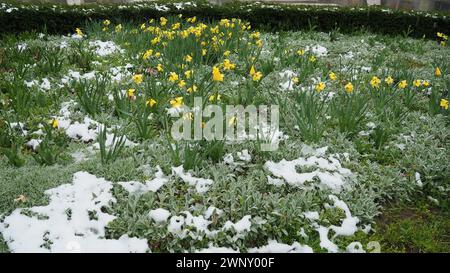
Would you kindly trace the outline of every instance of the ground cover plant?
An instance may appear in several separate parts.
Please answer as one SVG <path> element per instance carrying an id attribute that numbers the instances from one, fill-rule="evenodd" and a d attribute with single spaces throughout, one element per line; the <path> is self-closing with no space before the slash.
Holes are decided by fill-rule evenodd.
<path id="1" fill-rule="evenodd" d="M 396 249 L 387 240 L 395 231 L 380 237 L 385 225 L 374 224 L 389 202 L 411 202 L 418 196 L 448 214 L 449 176 L 449 123 L 450 51 L 446 45 L 448 34 L 439 32 L 433 40 L 372 34 L 363 30 L 353 33 L 301 31 L 259 32 L 244 20 L 230 18 L 210 22 L 180 15 L 147 20 L 140 23 L 113 23 L 108 19 L 79 26 L 66 36 L 37 33 L 6 36 L 1 40 L 0 59 L 0 155 L 0 215 L 1 251 L 64 252 L 70 251 L 191 252 L 335 252 L 408 251 L 402 244 Z M 176 141 L 169 132 L 177 119 L 168 114 L 179 111 L 183 119 L 192 119 L 195 111 L 184 111 L 182 106 L 194 106 L 194 97 L 202 97 L 204 109 L 209 105 L 280 105 L 280 125 L 274 138 L 234 142 L 223 140 Z M 421 244 L 413 251 L 448 251 L 448 244 L 439 242 L 437 247 Z M 262 151 L 260 144 L 267 141 L 278 144 L 278 150 Z M 438 218 L 437 230 L 448 228 L 448 217 Z M 224 126 L 235 127 L 234 118 L 223 120 Z"/>

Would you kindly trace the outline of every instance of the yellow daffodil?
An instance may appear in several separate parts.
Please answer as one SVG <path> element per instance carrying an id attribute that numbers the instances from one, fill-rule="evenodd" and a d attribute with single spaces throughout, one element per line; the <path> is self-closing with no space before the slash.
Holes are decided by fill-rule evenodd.
<path id="1" fill-rule="evenodd" d="M 316 57 L 314 56 L 310 56 L 309 59 L 310 62 L 316 62 Z"/>
<path id="2" fill-rule="evenodd" d="M 329 75 L 330 80 L 334 81 L 337 80 L 337 77 L 335 73 L 334 72 L 330 72 Z"/>
<path id="3" fill-rule="evenodd" d="M 160 52 L 156 52 L 154 56 L 157 58 L 158 58 L 162 55 L 161 54 Z"/>
<path id="4" fill-rule="evenodd" d="M 202 56 L 205 56 L 207 54 L 207 50 L 206 49 L 202 49 Z"/>
<path id="5" fill-rule="evenodd" d="M 437 37 L 442 38 L 443 38 L 443 36 L 444 34 L 440 32 L 437 32 Z"/>
<path id="6" fill-rule="evenodd" d="M 262 77 L 263 76 L 261 72 L 257 71 L 259 72 L 254 73 L 252 76 L 252 80 L 255 81 L 260 81 Z"/>
<path id="7" fill-rule="evenodd" d="M 167 19 L 163 17 L 160 17 L 160 24 L 161 26 L 165 26 L 167 23 Z"/>
<path id="8" fill-rule="evenodd" d="M 303 49 L 301 49 L 296 52 L 298 56 L 303 56 L 305 54 L 305 50 Z"/>
<path id="9" fill-rule="evenodd" d="M 381 81 L 377 76 L 373 76 L 370 82 L 371 86 L 374 88 L 379 88 Z"/>
<path id="10" fill-rule="evenodd" d="M 158 64 L 156 68 L 158 72 L 163 72 L 164 70 L 162 64 Z"/>
<path id="11" fill-rule="evenodd" d="M 384 79 L 385 83 L 389 85 L 392 85 L 394 81 L 394 79 L 390 76 L 388 76 L 388 77 Z"/>
<path id="12" fill-rule="evenodd" d="M 174 99 L 170 100 L 170 103 L 173 108 L 178 108 L 183 105 L 183 97 L 177 97 Z"/>
<path id="13" fill-rule="evenodd" d="M 209 96 L 209 101 L 211 102 L 216 101 L 220 101 L 221 99 L 221 95 L 219 94 L 215 95 L 217 94 L 212 94 L 214 95 Z"/>
<path id="14" fill-rule="evenodd" d="M 111 22 L 109 22 L 111 21 L 107 19 L 103 21 L 103 25 L 105 26 L 109 26 Z"/>
<path id="15" fill-rule="evenodd" d="M 449 101 L 445 99 L 441 99 L 440 102 L 440 107 L 444 108 L 446 111 L 449 107 Z"/>
<path id="16" fill-rule="evenodd" d="M 318 83 L 315 87 L 315 89 L 318 93 L 319 92 L 323 91 L 326 87 L 326 84 L 323 82 Z"/>
<path id="17" fill-rule="evenodd" d="M 422 86 L 428 87 L 430 84 L 430 82 L 425 80 L 425 82 L 424 80 L 422 84 L 424 85 Z"/>
<path id="18" fill-rule="evenodd" d="M 226 57 L 227 57 L 232 53 L 228 50 L 226 50 L 223 55 Z"/>
<path id="19" fill-rule="evenodd" d="M 191 62 L 193 58 L 191 57 L 193 56 L 187 55 L 186 55 L 184 59 L 186 62 Z"/>
<path id="20" fill-rule="evenodd" d="M 193 74 L 193 70 L 188 70 L 184 72 L 185 77 L 188 79 L 190 79 Z"/>
<path id="21" fill-rule="evenodd" d="M 348 93 L 352 93 L 354 89 L 354 87 L 352 83 L 350 82 L 348 82 L 345 86 L 345 88 L 344 86 L 346 92 Z"/>
<path id="22" fill-rule="evenodd" d="M 442 75 L 441 71 L 439 67 L 436 67 L 435 71 L 435 75 L 436 77 L 440 77 Z"/>
<path id="23" fill-rule="evenodd" d="M 231 70 L 235 69 L 235 67 L 236 65 L 232 63 L 231 63 L 229 59 L 225 59 L 223 63 L 224 70 Z"/>
<path id="24" fill-rule="evenodd" d="M 422 85 L 422 81 L 418 79 L 417 79 L 413 81 L 413 85 L 416 87 L 420 87 Z"/>
<path id="25" fill-rule="evenodd" d="M 212 72 L 213 77 L 213 81 L 220 82 L 222 82 L 224 80 L 224 76 L 220 71 L 218 67 L 214 66 Z"/>
<path id="26" fill-rule="evenodd" d="M 135 89 L 128 89 L 126 93 L 127 97 L 129 98 L 133 98 L 135 95 Z"/>
<path id="27" fill-rule="evenodd" d="M 151 57 L 153 55 L 153 51 L 154 50 L 150 49 L 146 51 L 143 56 L 143 59 L 147 59 Z"/>
<path id="28" fill-rule="evenodd" d="M 115 26 L 115 32 L 120 32 L 122 30 L 122 26 L 123 25 L 119 24 Z"/>
<path id="29" fill-rule="evenodd" d="M 236 116 L 232 116 L 234 117 L 231 117 L 228 123 L 228 124 L 230 127 L 236 125 L 237 121 L 237 120 Z"/>
<path id="30" fill-rule="evenodd" d="M 192 93 L 197 91 L 197 86 L 195 85 L 192 86 L 187 89 L 188 94 L 189 93 Z"/>
<path id="31" fill-rule="evenodd" d="M 56 129 L 59 128 L 59 121 L 57 119 L 53 119 L 50 121 L 50 125 L 54 128 Z"/>
<path id="32" fill-rule="evenodd" d="M 291 79 L 294 84 L 298 84 L 299 82 L 299 78 L 298 77 L 294 77 Z"/>
<path id="33" fill-rule="evenodd" d="M 183 88 L 186 84 L 184 80 L 180 80 L 178 83 L 178 86 L 181 88 Z"/>
<path id="34" fill-rule="evenodd" d="M 76 28 L 75 31 L 77 35 L 82 36 L 84 35 L 81 29 L 80 28 Z"/>
<path id="35" fill-rule="evenodd" d="M 408 86 L 408 84 L 406 80 L 402 80 L 399 84 L 399 86 L 398 84 L 399 88 L 404 89 Z"/>
<path id="36" fill-rule="evenodd" d="M 133 74 L 132 80 L 137 84 L 138 84 L 142 83 L 143 79 L 143 75 L 141 74 L 135 74 L 134 76 Z"/>
<path id="37" fill-rule="evenodd" d="M 157 103 L 157 101 L 153 99 L 150 99 L 146 101 L 146 105 L 152 107 Z"/>
<path id="38" fill-rule="evenodd" d="M 262 78 L 262 74 L 261 72 L 257 72 L 253 65 L 252 65 L 250 69 L 249 73 L 251 76 L 253 81 L 258 81 Z"/>
<path id="39" fill-rule="evenodd" d="M 169 77 L 169 81 L 171 82 L 175 82 L 179 80 L 179 78 L 178 74 L 174 72 L 170 72 Z"/>

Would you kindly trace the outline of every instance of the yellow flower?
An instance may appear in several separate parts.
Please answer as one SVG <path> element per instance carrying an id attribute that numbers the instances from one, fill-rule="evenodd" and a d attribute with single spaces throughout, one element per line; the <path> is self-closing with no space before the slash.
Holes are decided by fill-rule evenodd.
<path id="1" fill-rule="evenodd" d="M 440 44 L 442 47 L 446 47 L 447 45 L 447 43 L 445 41 L 441 41 Z"/>
<path id="2" fill-rule="evenodd" d="M 423 84 L 422 82 L 423 86 L 427 87 L 431 84 L 430 83 L 429 81 L 423 81 Z"/>
<path id="3" fill-rule="evenodd" d="M 135 89 L 128 89 L 126 93 L 127 97 L 130 98 L 134 97 L 135 93 Z"/>
<path id="4" fill-rule="evenodd" d="M 440 102 L 440 107 L 444 108 L 446 111 L 449 107 L 449 101 L 445 99 L 441 99 Z"/>
<path id="5" fill-rule="evenodd" d="M 75 30 L 77 35 L 82 36 L 84 35 L 80 28 L 76 28 Z"/>
<path id="6" fill-rule="evenodd" d="M 381 82 L 381 81 L 377 76 L 373 76 L 370 82 L 371 86 L 374 88 L 379 88 L 379 86 Z"/>
<path id="7" fill-rule="evenodd" d="M 315 62 L 316 61 L 316 57 L 314 56 L 310 56 L 309 59 L 310 62 Z"/>
<path id="8" fill-rule="evenodd" d="M 386 84 L 390 85 L 393 84 L 394 80 L 391 76 L 387 76 L 389 77 L 385 78 L 385 80 L 384 80 Z"/>
<path id="9" fill-rule="evenodd" d="M 249 74 L 253 76 L 256 72 L 256 71 L 253 65 L 252 65 L 250 69 Z"/>
<path id="10" fill-rule="evenodd" d="M 236 117 L 234 116 L 232 117 L 231 117 L 228 123 L 228 124 L 230 127 L 234 125 L 236 125 L 237 121 Z"/>
<path id="11" fill-rule="evenodd" d="M 155 37 L 155 38 L 151 40 L 151 44 L 154 45 L 155 45 L 160 42 L 161 38 L 160 40 L 160 37 Z"/>
<path id="12" fill-rule="evenodd" d="M 227 57 L 232 53 L 228 50 L 226 50 L 223 55 L 226 57 Z"/>
<path id="13" fill-rule="evenodd" d="M 109 26 L 110 24 L 110 20 L 107 19 L 103 21 L 103 25 L 105 26 Z"/>
<path id="14" fill-rule="evenodd" d="M 232 70 L 234 69 L 236 65 L 232 63 L 231 63 L 229 59 L 225 59 L 223 63 L 224 70 Z"/>
<path id="15" fill-rule="evenodd" d="M 103 27 L 102 30 L 104 32 L 106 32 L 108 29 L 108 27 Z"/>
<path id="16" fill-rule="evenodd" d="M 172 30 L 176 30 L 180 28 L 181 24 L 179 23 L 174 23 L 176 24 L 172 24 Z"/>
<path id="17" fill-rule="evenodd" d="M 441 72 L 440 68 L 438 67 L 436 67 L 435 71 L 435 75 L 436 77 L 440 77 L 442 75 Z"/>
<path id="18" fill-rule="evenodd" d="M 299 78 L 298 77 L 294 77 L 291 79 L 294 84 L 298 84 L 299 82 Z"/>
<path id="19" fill-rule="evenodd" d="M 305 54 L 305 50 L 303 49 L 298 50 L 296 53 L 298 54 L 296 55 L 303 56 Z"/>
<path id="20" fill-rule="evenodd" d="M 191 57 L 193 56 L 187 55 L 186 55 L 184 59 L 185 59 L 186 62 L 191 62 L 193 58 Z"/>
<path id="21" fill-rule="evenodd" d="M 156 58 L 158 58 L 162 55 L 161 54 L 160 52 L 156 52 L 155 55 Z"/>
<path id="22" fill-rule="evenodd" d="M 346 92 L 348 93 L 352 93 L 354 89 L 354 87 L 352 83 L 350 82 L 348 82 L 345 86 L 345 88 L 344 86 Z"/>
<path id="23" fill-rule="evenodd" d="M 316 91 L 319 92 L 320 92 L 325 89 L 326 85 L 324 82 L 321 82 L 317 84 L 315 88 Z"/>
<path id="24" fill-rule="evenodd" d="M 413 85 L 416 87 L 420 87 L 422 85 L 422 81 L 418 79 L 417 79 L 413 81 Z"/>
<path id="25" fill-rule="evenodd" d="M 221 95 L 219 94 L 215 95 L 214 93 L 213 95 L 209 96 L 209 101 L 211 102 L 216 101 L 220 101 L 221 99 Z"/>
<path id="26" fill-rule="evenodd" d="M 257 47 L 261 48 L 263 45 L 263 44 L 262 40 L 258 40 L 254 43 L 258 46 Z"/>
<path id="27" fill-rule="evenodd" d="M 185 86 L 186 84 L 184 80 L 180 80 L 178 83 L 178 86 L 181 88 Z"/>
<path id="28" fill-rule="evenodd" d="M 133 74 L 132 80 L 137 84 L 138 84 L 142 83 L 143 79 L 143 75 L 141 74 L 135 74 L 134 76 Z"/>
<path id="29" fill-rule="evenodd" d="M 260 37 L 260 33 L 258 32 L 252 32 L 254 33 L 250 34 L 250 38 L 257 39 L 261 38 Z"/>
<path id="30" fill-rule="evenodd" d="M 177 73 L 174 72 L 170 72 L 169 76 L 169 80 L 170 82 L 174 82 L 178 81 L 179 77 Z"/>
<path id="31" fill-rule="evenodd" d="M 214 66 L 212 71 L 213 77 L 213 81 L 218 81 L 222 82 L 224 80 L 224 76 L 216 66 Z"/>
<path id="32" fill-rule="evenodd" d="M 437 37 L 442 38 L 444 34 L 440 32 L 437 32 Z"/>
<path id="33" fill-rule="evenodd" d="M 263 76 L 261 72 L 257 72 L 254 67 L 253 64 L 250 69 L 249 73 L 252 77 L 252 80 L 255 81 L 259 81 L 262 77 Z"/>
<path id="34" fill-rule="evenodd" d="M 188 79 L 190 79 L 193 73 L 193 70 L 188 70 L 184 72 L 185 77 Z"/>
<path id="35" fill-rule="evenodd" d="M 252 80 L 255 81 L 259 81 L 262 77 L 263 76 L 261 72 L 257 71 L 259 72 L 257 72 L 252 75 Z"/>
<path id="36" fill-rule="evenodd" d="M 399 84 L 399 86 L 398 84 L 399 88 L 403 89 L 407 87 L 408 85 L 407 81 L 406 80 L 402 80 Z"/>
<path id="37" fill-rule="evenodd" d="M 195 23 L 197 19 L 195 16 L 191 18 L 187 18 L 187 20 L 186 21 L 191 23 Z"/>
<path id="38" fill-rule="evenodd" d="M 147 59 L 153 55 L 153 51 L 154 50 L 150 49 L 146 51 L 143 56 L 143 59 Z"/>
<path id="39" fill-rule="evenodd" d="M 197 91 L 197 87 L 198 86 L 194 85 L 193 86 L 188 88 L 187 91 L 189 93 L 196 92 Z"/>
<path id="40" fill-rule="evenodd" d="M 162 64 L 158 64 L 156 68 L 158 71 L 159 72 L 163 72 L 164 70 Z"/>
<path id="41" fill-rule="evenodd" d="M 170 99 L 170 103 L 173 108 L 177 108 L 181 106 L 182 104 L 183 106 L 183 97 L 176 97 L 175 99 L 171 100 Z"/>
<path id="42" fill-rule="evenodd" d="M 56 119 L 52 119 L 50 122 L 51 126 L 56 129 L 57 128 L 59 127 L 59 121 Z"/>
<path id="43" fill-rule="evenodd" d="M 207 50 L 206 49 L 202 49 L 202 56 L 205 56 L 207 54 Z"/>
<path id="44" fill-rule="evenodd" d="M 120 32 L 122 29 L 122 25 L 120 24 L 118 25 L 116 25 L 115 30 L 115 32 Z"/>
<path id="45" fill-rule="evenodd" d="M 167 23 L 167 19 L 163 17 L 160 17 L 160 24 L 161 26 L 165 26 Z"/>
<path id="46" fill-rule="evenodd" d="M 337 80 L 337 77 L 335 73 L 334 72 L 330 72 L 329 75 L 330 80 L 334 81 Z"/>
<path id="47" fill-rule="evenodd" d="M 153 99 L 150 99 L 146 101 L 146 105 L 152 107 L 157 103 L 157 101 Z"/>
<path id="48" fill-rule="evenodd" d="M 144 22 L 142 25 L 141 23 L 140 29 L 142 30 L 146 29 L 146 25 Z"/>

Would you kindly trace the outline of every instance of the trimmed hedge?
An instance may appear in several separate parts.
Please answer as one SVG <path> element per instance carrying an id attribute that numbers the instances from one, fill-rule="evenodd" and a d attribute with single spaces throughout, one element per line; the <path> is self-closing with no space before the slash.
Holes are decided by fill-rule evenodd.
<path id="1" fill-rule="evenodd" d="M 28 31 L 45 32 L 55 34 L 66 34 L 74 31 L 74 28 L 82 26 L 89 21 L 108 19 L 114 22 L 135 21 L 143 21 L 150 18 L 180 14 L 187 16 L 194 16 L 206 20 L 217 20 L 223 18 L 240 18 L 250 22 L 254 28 L 269 30 L 295 30 L 308 29 L 314 26 L 316 30 L 327 32 L 337 28 L 342 32 L 350 32 L 357 31 L 363 28 L 376 33 L 395 35 L 407 33 L 411 36 L 433 38 L 439 32 L 450 33 L 450 17 L 448 13 L 435 13 L 412 11 L 394 10 L 370 7 L 366 8 L 354 7 L 323 7 L 261 3 L 235 2 L 219 6 L 212 5 L 206 2 L 189 2 L 151 2 L 127 4 L 116 4 L 104 5 L 100 4 L 76 6 L 71 6 L 60 4 L 42 4 L 38 5 L 28 4 L 0 3 L 0 31 L 1 35 L 19 33 Z"/>

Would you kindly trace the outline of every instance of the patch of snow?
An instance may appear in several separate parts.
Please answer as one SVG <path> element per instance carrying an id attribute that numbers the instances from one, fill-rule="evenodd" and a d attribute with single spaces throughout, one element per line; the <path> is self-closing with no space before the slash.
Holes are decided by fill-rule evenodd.
<path id="1" fill-rule="evenodd" d="M 164 174 L 160 167 L 161 166 L 156 166 L 157 170 L 155 174 L 155 178 L 150 180 L 146 180 L 145 184 L 138 182 L 134 181 L 126 182 L 119 182 L 120 185 L 131 194 L 143 194 L 150 191 L 155 192 L 160 188 L 167 182 L 168 182 L 168 179 Z"/>
<path id="2" fill-rule="evenodd" d="M 180 167 L 172 167 L 172 173 L 177 176 L 181 178 L 184 182 L 188 183 L 190 186 L 194 186 L 197 192 L 199 193 L 203 193 L 209 190 L 209 187 L 213 184 L 213 180 L 209 179 L 200 178 L 194 177 L 189 173 L 185 173 L 182 165 L 178 166 Z"/>
<path id="3" fill-rule="evenodd" d="M 163 223 L 167 221 L 171 214 L 168 210 L 162 208 L 158 208 L 158 209 L 151 210 L 149 213 L 149 217 L 155 221 L 157 223 Z"/>
<path id="4" fill-rule="evenodd" d="M 50 198 L 49 204 L 45 206 L 39 206 L 26 209 L 17 209 L 4 219 L 4 221 L 0 226 L 0 231 L 7 243 L 10 250 L 14 252 L 132 252 L 145 252 L 148 248 L 146 239 L 128 238 L 125 234 L 117 240 L 105 238 L 105 226 L 116 217 L 103 212 L 101 208 L 108 205 L 116 199 L 111 195 L 112 183 L 102 178 L 98 178 L 86 172 L 78 172 L 74 174 L 72 184 L 65 184 L 45 192 Z"/>
<path id="5" fill-rule="evenodd" d="M 319 186 L 329 188 L 338 193 L 347 182 L 352 175 L 350 170 L 342 167 L 340 162 L 336 155 L 331 155 L 327 157 L 317 156 L 314 155 L 309 157 L 301 157 L 297 159 L 289 161 L 284 159 L 277 163 L 268 160 L 264 165 L 265 169 L 276 177 L 284 179 L 287 184 L 300 187 L 304 186 L 305 182 L 313 182 L 316 178 L 320 181 Z M 298 173 L 297 168 L 298 167 L 314 168 L 314 171 Z M 322 154 L 322 151 L 318 151 L 317 154 Z"/>

